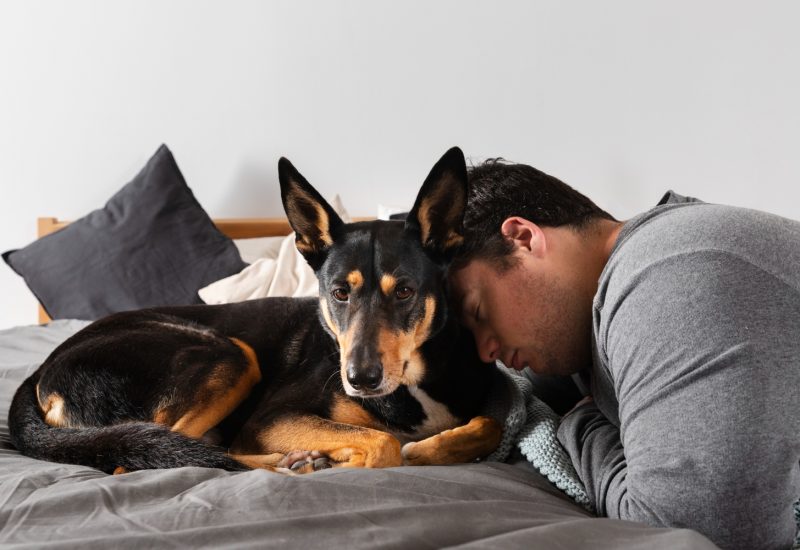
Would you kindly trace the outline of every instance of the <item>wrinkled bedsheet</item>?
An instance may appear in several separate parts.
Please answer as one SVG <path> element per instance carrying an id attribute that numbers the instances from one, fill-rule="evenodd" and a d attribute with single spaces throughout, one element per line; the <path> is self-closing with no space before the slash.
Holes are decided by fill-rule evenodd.
<path id="1" fill-rule="evenodd" d="M 232 473 L 214 469 L 192 468 L 143 471 L 112 477 L 86 467 L 43 462 L 22 456 L 9 443 L 6 414 L 14 390 L 57 344 L 85 324 L 80 321 L 56 321 L 47 326 L 18 327 L 0 332 L 0 545 L 4 548 L 78 547 L 83 548 L 169 547 L 258 548 L 292 545 L 307 548 L 435 548 L 450 547 L 535 548 L 703 549 L 716 547 L 701 535 L 689 530 L 657 529 L 630 522 L 596 518 L 557 490 L 522 458 L 508 463 L 489 462 L 449 466 L 403 467 L 380 470 L 331 469 L 303 476 L 289 477 L 264 471 Z"/>

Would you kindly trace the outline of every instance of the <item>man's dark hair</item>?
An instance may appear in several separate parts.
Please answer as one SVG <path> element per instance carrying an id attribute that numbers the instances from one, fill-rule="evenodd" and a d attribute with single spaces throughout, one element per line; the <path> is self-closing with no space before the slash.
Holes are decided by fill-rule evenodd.
<path id="1" fill-rule="evenodd" d="M 615 220 L 612 216 L 597 206 L 589 199 L 563 182 L 528 165 L 508 163 L 502 159 L 491 159 L 468 169 L 469 184 L 467 206 L 464 221 L 464 241 L 451 268 L 458 269 L 465 266 L 472 260 L 478 258 L 492 263 L 502 271 L 514 265 L 509 255 L 513 249 L 512 243 L 501 235 L 501 225 L 508 217 L 519 216 L 541 226 L 550 227 L 569 226 L 581 231 L 597 219 Z"/>

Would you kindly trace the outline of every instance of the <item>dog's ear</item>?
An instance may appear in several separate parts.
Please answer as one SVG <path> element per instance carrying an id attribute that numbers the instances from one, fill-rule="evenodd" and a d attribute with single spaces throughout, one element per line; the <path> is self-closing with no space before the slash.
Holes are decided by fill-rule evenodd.
<path id="1" fill-rule="evenodd" d="M 280 158 L 278 168 L 282 202 L 289 222 L 296 234 L 296 246 L 314 271 L 319 270 L 327 255 L 328 249 L 333 243 L 338 230 L 344 223 L 332 208 L 286 158 Z"/>
<path id="2" fill-rule="evenodd" d="M 423 184 L 412 209 L 406 219 L 406 230 L 417 232 L 424 248 L 438 257 L 447 261 L 451 258 L 453 253 L 463 241 L 463 220 L 467 197 L 467 171 L 463 152 L 457 147 L 453 147 L 445 153 L 434 166 Z"/>

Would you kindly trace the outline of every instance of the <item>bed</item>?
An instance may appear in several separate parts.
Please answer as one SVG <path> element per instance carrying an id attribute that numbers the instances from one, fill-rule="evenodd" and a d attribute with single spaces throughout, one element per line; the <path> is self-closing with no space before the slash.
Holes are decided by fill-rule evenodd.
<path id="1" fill-rule="evenodd" d="M 111 477 L 91 468 L 38 461 L 19 454 L 10 443 L 7 425 L 8 406 L 16 388 L 58 344 L 90 321 L 59 314 L 51 294 L 36 282 L 30 266 L 20 261 L 12 264 L 38 297 L 50 302 L 40 313 L 42 324 L 0 330 L 0 545 L 4 548 L 274 547 L 285 546 L 343 548 L 539 547 L 544 548 L 716 548 L 708 540 L 692 530 L 653 528 L 635 523 L 598 518 L 565 494 L 516 450 L 503 462 L 488 461 L 450 466 L 402 467 L 379 470 L 333 468 L 294 478 L 260 470 L 238 473 L 199 468 L 141 471 Z M 277 244 L 290 230 L 284 219 L 216 220 L 208 223 L 238 247 L 231 270 L 252 267 L 240 259 L 252 239 L 272 239 Z M 68 225 L 50 217 L 39 220 L 39 242 L 48 245 L 39 253 L 50 261 L 50 256 L 68 247 L 66 262 L 75 252 L 61 240 Z M 130 221 L 129 208 L 114 204 L 112 198 L 103 216 L 90 217 L 88 228 L 73 231 L 83 239 L 79 247 L 90 246 L 83 232 L 93 229 L 119 236 L 121 232 L 98 223 L 112 218 Z M 50 273 L 60 284 L 68 284 L 64 275 Z M 89 279 L 85 284 L 92 290 L 100 284 Z M 95 300 L 93 304 L 101 309 L 109 305 Z M 144 231 L 145 239 L 156 233 Z"/>

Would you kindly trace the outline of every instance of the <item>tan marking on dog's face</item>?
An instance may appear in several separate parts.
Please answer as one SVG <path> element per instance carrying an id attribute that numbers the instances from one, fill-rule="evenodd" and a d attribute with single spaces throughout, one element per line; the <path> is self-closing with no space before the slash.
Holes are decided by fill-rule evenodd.
<path id="1" fill-rule="evenodd" d="M 347 363 L 350 353 L 353 340 L 359 323 L 354 320 L 344 332 L 339 329 L 334 323 L 331 317 L 327 302 L 324 298 L 320 298 L 320 307 L 322 312 L 323 318 L 338 342 L 340 354 L 340 375 L 344 387 L 349 389 L 350 385 L 347 379 Z"/>
<path id="2" fill-rule="evenodd" d="M 378 340 L 379 351 L 382 359 L 385 383 L 387 388 L 387 393 L 395 390 L 400 384 L 411 385 L 416 385 L 423 379 L 425 372 L 425 364 L 419 349 L 428 338 L 436 309 L 436 302 L 434 296 L 426 296 L 425 301 L 424 312 L 423 316 L 417 324 L 407 331 L 392 330 L 383 328 L 379 331 Z"/>
<path id="3" fill-rule="evenodd" d="M 357 329 L 361 324 L 359 319 L 353 318 L 345 331 L 337 334 L 337 341 L 339 345 L 340 353 L 340 375 L 345 388 L 349 388 L 350 384 L 347 380 L 347 365 L 353 342 Z"/>
<path id="4" fill-rule="evenodd" d="M 422 319 L 414 328 L 415 347 L 419 347 L 428 339 L 436 310 L 436 299 L 432 296 L 427 296 L 425 299 L 425 312 Z"/>
<path id="5" fill-rule="evenodd" d="M 382 291 L 384 295 L 389 296 L 394 290 L 397 284 L 397 280 L 394 276 L 387 274 L 383 274 L 380 280 L 380 286 Z"/>
<path id="6" fill-rule="evenodd" d="M 320 249 L 320 243 L 323 248 L 334 244 L 330 231 L 330 219 L 322 205 L 309 195 L 295 186 L 290 192 L 287 202 L 287 216 L 298 226 L 297 231 L 300 239 L 296 241 L 297 248 L 303 252 L 311 252 Z M 302 203 L 312 206 L 315 211 L 316 215 L 314 220 L 309 220 L 301 209 L 296 204 Z"/>
<path id="7" fill-rule="evenodd" d="M 331 412 L 331 419 L 335 422 L 376 429 L 381 427 L 379 422 L 367 411 L 355 402 L 342 396 L 337 395 L 334 399 L 334 403 Z"/>
<path id="8" fill-rule="evenodd" d="M 340 332 L 337 326 L 333 323 L 328 307 L 327 300 L 324 298 L 320 298 L 320 308 L 324 319 L 326 324 L 334 335 L 338 338 Z"/>
<path id="9" fill-rule="evenodd" d="M 363 285 L 364 279 L 362 273 L 358 270 L 353 270 L 347 275 L 346 279 L 350 286 L 352 290 L 356 290 Z"/>

